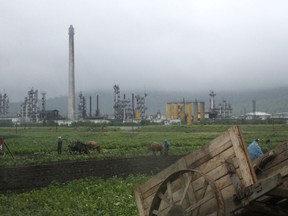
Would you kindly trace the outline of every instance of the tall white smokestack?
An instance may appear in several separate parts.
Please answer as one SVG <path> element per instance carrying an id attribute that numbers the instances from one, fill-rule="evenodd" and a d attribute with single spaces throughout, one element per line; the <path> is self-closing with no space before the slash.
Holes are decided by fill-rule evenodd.
<path id="1" fill-rule="evenodd" d="M 69 30 L 69 79 L 68 102 L 68 120 L 74 121 L 75 119 L 75 82 L 74 67 L 75 69 L 74 60 L 74 29 L 72 25 L 70 25 Z"/>

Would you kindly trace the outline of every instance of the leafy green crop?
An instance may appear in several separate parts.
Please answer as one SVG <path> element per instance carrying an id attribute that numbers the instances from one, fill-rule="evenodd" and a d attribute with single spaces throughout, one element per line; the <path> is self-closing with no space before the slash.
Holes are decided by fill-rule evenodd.
<path id="1" fill-rule="evenodd" d="M 140 175 L 131 176 L 125 179 L 114 177 L 106 181 L 98 178 L 89 178 L 81 180 L 76 180 L 66 184 L 58 184 L 56 183 L 46 188 L 39 190 L 35 190 L 28 193 L 3 195 L 0 195 L 0 216 L 6 216 L 10 215 L 17 216 L 24 216 L 28 215 L 39 216 L 47 215 L 48 216 L 59 215 L 68 216 L 75 215 L 116 216 L 128 216 L 138 215 L 138 212 L 134 196 L 133 189 L 138 185 L 142 183 L 148 179 L 148 176 Z"/>

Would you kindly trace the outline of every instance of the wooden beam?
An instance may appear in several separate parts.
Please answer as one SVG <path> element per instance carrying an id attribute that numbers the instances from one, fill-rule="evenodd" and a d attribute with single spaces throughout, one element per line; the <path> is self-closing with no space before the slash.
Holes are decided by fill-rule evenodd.
<path id="1" fill-rule="evenodd" d="M 267 194 L 267 195 L 272 196 L 286 198 L 288 198 L 288 190 L 287 188 L 279 187 L 275 189 Z"/>

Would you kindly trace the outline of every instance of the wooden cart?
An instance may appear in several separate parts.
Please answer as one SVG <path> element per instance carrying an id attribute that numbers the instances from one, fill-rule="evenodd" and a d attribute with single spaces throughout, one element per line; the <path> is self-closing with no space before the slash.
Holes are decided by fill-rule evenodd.
<path id="1" fill-rule="evenodd" d="M 160 216 L 205 215 L 213 216 L 228 215 L 264 215 L 288 215 L 287 199 L 288 195 L 287 188 L 283 184 L 288 178 L 288 142 L 278 146 L 274 151 L 276 157 L 263 167 L 262 161 L 265 161 L 266 154 L 252 162 L 250 159 L 242 134 L 238 126 L 234 126 L 209 143 L 205 145 L 200 149 L 185 156 L 147 181 L 143 184 L 135 188 L 135 196 L 140 216 L 151 216 L 156 215 Z"/>

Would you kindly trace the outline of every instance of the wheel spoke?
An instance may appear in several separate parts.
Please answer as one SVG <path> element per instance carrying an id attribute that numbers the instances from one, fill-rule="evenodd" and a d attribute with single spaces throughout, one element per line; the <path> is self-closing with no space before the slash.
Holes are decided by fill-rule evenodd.
<path id="1" fill-rule="evenodd" d="M 188 189 L 192 180 L 192 175 L 191 175 L 186 183 L 186 184 L 182 197 L 180 201 L 180 204 L 181 206 L 187 194 Z"/>
<path id="2" fill-rule="evenodd" d="M 204 198 L 200 200 L 196 203 L 187 208 L 185 211 L 188 213 L 199 207 L 204 203 L 213 198 L 214 196 L 215 195 L 211 194 L 209 195 L 208 195 Z"/>
<path id="3" fill-rule="evenodd" d="M 163 193 L 159 193 L 158 196 L 158 197 L 168 205 L 170 205 L 170 203 L 168 199 Z"/>
<path id="4" fill-rule="evenodd" d="M 207 182 L 205 179 L 204 184 L 202 192 L 199 197 L 200 197 L 201 200 L 203 197 L 204 197 L 207 190 L 209 184 L 208 181 Z"/>
<path id="5" fill-rule="evenodd" d="M 162 213 L 157 210 L 153 210 L 152 214 L 153 213 L 155 215 L 160 216 L 164 216 L 163 213 Z"/>
<path id="6" fill-rule="evenodd" d="M 170 181 L 168 181 L 167 184 L 167 189 L 169 201 L 170 201 L 169 204 L 170 207 L 173 206 L 174 202 L 173 198 L 172 185 Z"/>
<path id="7" fill-rule="evenodd" d="M 207 182 L 205 178 L 203 189 L 202 192 L 199 197 L 201 198 L 197 199 L 198 200 L 202 200 L 205 195 L 209 184 L 208 185 L 208 180 Z M 201 206 L 197 207 L 196 212 L 195 210 L 195 215 L 198 215 L 199 213 L 200 207 Z"/>

